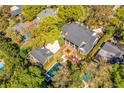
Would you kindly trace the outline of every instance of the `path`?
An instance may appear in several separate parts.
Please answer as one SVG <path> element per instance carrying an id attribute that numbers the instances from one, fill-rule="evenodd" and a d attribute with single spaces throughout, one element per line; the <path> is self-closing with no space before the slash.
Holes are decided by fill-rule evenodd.
<path id="1" fill-rule="evenodd" d="M 85 86 L 82 88 L 89 88 L 89 86 L 87 82 L 83 80 L 81 81 L 83 82 Z"/>
<path id="2" fill-rule="evenodd" d="M 120 9 L 120 5 L 115 5 L 113 8 L 113 12 L 115 12 L 119 7 Z"/>

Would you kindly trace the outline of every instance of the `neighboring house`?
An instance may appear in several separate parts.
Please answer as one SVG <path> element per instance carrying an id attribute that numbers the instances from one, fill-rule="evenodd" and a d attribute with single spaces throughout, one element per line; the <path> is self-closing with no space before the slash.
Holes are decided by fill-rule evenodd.
<path id="1" fill-rule="evenodd" d="M 21 14 L 21 6 L 17 5 L 13 6 L 10 8 L 11 12 L 11 16 L 14 17 L 12 16 L 16 16 L 20 14 Z"/>
<path id="2" fill-rule="evenodd" d="M 49 61 L 49 60 L 53 55 L 53 53 L 48 49 L 43 47 L 41 48 L 37 48 L 33 50 L 29 53 L 29 58 L 32 63 L 38 63 L 43 64 L 48 61 Z"/>
<path id="3" fill-rule="evenodd" d="M 39 23 L 39 19 L 38 18 L 34 18 L 36 19 L 33 19 L 32 23 L 35 25 L 37 25 Z"/>
<path id="4" fill-rule="evenodd" d="M 49 8 L 47 8 L 45 9 L 38 14 L 37 13 L 37 18 L 42 18 L 48 16 L 57 16 L 57 13 L 53 10 Z"/>
<path id="5" fill-rule="evenodd" d="M 26 24 L 24 23 L 20 23 L 22 22 L 18 23 L 17 24 L 13 26 L 13 30 L 19 32 L 22 30 L 26 30 L 27 28 L 26 29 Z"/>
<path id="6" fill-rule="evenodd" d="M 47 16 L 57 16 L 57 13 L 53 10 L 49 8 L 47 8 L 43 10 L 38 14 L 37 13 L 37 17 L 32 21 L 34 25 L 35 23 L 37 25 L 38 24 L 40 19 Z"/>
<path id="7" fill-rule="evenodd" d="M 124 45 L 123 46 L 121 46 L 121 48 L 111 43 L 111 42 L 107 42 L 101 48 L 95 56 L 96 59 L 102 58 L 101 57 L 107 60 L 110 60 L 111 58 L 113 58 L 113 57 L 121 57 L 122 55 L 124 55 L 124 50 L 121 50 L 124 49 Z M 121 49 L 121 48 L 123 48 Z"/>
<path id="8" fill-rule="evenodd" d="M 85 27 L 85 26 L 78 23 L 76 23 L 72 22 L 74 23 L 69 23 L 64 25 L 61 30 L 62 30 L 62 34 L 65 40 L 65 44 L 67 44 L 75 49 L 79 50 L 80 52 L 86 55 L 88 54 L 90 50 L 91 50 L 96 43 L 99 38 L 99 37 L 96 33 Z"/>

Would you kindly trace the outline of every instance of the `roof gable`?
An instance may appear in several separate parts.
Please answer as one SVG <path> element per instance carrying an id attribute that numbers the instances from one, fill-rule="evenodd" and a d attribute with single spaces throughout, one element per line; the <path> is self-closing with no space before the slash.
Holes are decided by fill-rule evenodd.
<path id="1" fill-rule="evenodd" d="M 49 8 L 48 8 L 46 9 L 45 9 L 38 14 L 37 13 L 37 17 L 39 17 L 42 18 L 40 17 L 51 16 L 49 15 L 53 16 L 57 16 L 57 13 L 53 10 Z"/>
<path id="2" fill-rule="evenodd" d="M 84 26 L 79 25 L 81 24 L 73 23 L 68 23 L 70 24 L 66 24 L 62 27 L 62 31 L 63 33 L 67 33 L 65 36 L 65 38 L 73 43 L 78 46 L 80 46 L 81 43 L 84 42 L 87 44 L 92 37 L 92 36 L 94 32 L 91 31 Z"/>
<path id="3" fill-rule="evenodd" d="M 48 49 L 41 47 L 43 48 L 38 48 L 31 51 L 30 54 L 36 59 L 43 64 L 49 57 L 53 55 L 53 53 Z"/>
<path id="4" fill-rule="evenodd" d="M 17 5 L 14 5 L 16 6 L 13 6 L 10 8 L 12 17 L 13 16 L 16 16 L 20 14 L 21 12 L 21 6 Z"/>
<path id="5" fill-rule="evenodd" d="M 121 50 L 116 46 L 109 42 L 106 42 L 98 53 L 98 55 L 102 55 L 101 56 L 109 58 L 113 56 L 120 56 L 121 54 Z"/>

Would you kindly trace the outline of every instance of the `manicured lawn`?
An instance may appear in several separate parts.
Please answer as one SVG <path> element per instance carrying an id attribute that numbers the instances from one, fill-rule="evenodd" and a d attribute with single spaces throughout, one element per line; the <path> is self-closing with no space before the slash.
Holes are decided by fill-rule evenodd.
<path id="1" fill-rule="evenodd" d="M 112 37 L 112 35 L 105 34 L 98 42 L 95 46 L 90 52 L 87 56 L 87 57 L 86 61 L 89 62 L 90 62 L 93 57 L 101 46 L 101 45 Z"/>
<path id="2" fill-rule="evenodd" d="M 48 71 L 51 67 L 51 66 L 57 62 L 57 60 L 61 60 L 61 58 L 62 54 L 60 50 L 53 56 L 55 57 L 50 58 L 49 62 L 46 62 L 44 65 L 44 69 Z"/>

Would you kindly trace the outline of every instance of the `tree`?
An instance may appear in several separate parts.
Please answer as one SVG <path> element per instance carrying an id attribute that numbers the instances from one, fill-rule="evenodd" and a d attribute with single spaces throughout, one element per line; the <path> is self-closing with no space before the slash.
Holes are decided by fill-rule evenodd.
<path id="1" fill-rule="evenodd" d="M 106 25 L 105 31 L 107 34 L 112 35 L 115 31 L 116 30 L 115 26 L 109 25 L 107 27 Z"/>
<path id="2" fill-rule="evenodd" d="M 124 19 L 124 7 L 123 6 L 119 8 L 116 13 L 117 18 L 118 18 L 123 21 Z"/>
<path id="3" fill-rule="evenodd" d="M 61 20 L 57 17 L 49 16 L 47 17 L 46 17 L 41 20 L 40 21 L 40 22 L 37 27 L 38 28 L 33 27 L 30 32 L 31 37 L 32 36 L 31 40 L 27 43 L 27 46 L 33 47 L 37 47 L 41 46 L 46 42 L 51 42 L 51 43 L 58 39 L 60 35 L 60 29 L 59 31 L 60 22 Z"/>
<path id="4" fill-rule="evenodd" d="M 120 20 L 116 17 L 114 18 L 110 21 L 110 24 L 114 26 L 118 26 L 122 23 L 121 20 Z"/>
<path id="5" fill-rule="evenodd" d="M 67 60 L 67 66 L 70 71 L 72 68 L 72 62 L 69 60 Z"/>
<path id="6" fill-rule="evenodd" d="M 106 60 L 101 59 L 99 63 L 97 64 L 98 66 L 97 67 L 93 67 L 93 68 L 90 67 L 88 68 L 92 70 L 90 71 L 95 71 L 90 73 L 93 74 L 94 74 L 92 78 L 89 83 L 89 87 L 90 87 L 94 88 L 92 87 L 99 88 L 111 88 L 112 86 L 111 76 L 112 72 L 112 66 L 105 61 Z"/>
<path id="7" fill-rule="evenodd" d="M 15 43 L 14 44 L 10 38 L 1 37 L 3 38 L 0 38 L 0 47 L 1 45 L 0 50 L 2 51 L 8 55 L 11 56 L 17 56 L 20 50 L 18 45 Z"/>
<path id="8" fill-rule="evenodd" d="M 13 30 L 9 28 L 6 30 L 6 37 L 8 37 L 12 39 L 12 41 L 18 44 L 20 44 L 20 42 L 22 39 L 21 40 L 21 35 L 16 32 Z"/>
<path id="9" fill-rule="evenodd" d="M 116 64 L 114 65 L 113 66 L 113 71 L 112 75 L 113 87 L 122 88 L 124 87 L 124 79 L 123 81 L 124 77 L 124 73 L 123 75 L 124 69 L 124 68 L 123 64 Z"/>
<path id="10" fill-rule="evenodd" d="M 86 10 L 84 6 L 81 6 L 77 5 L 79 6 L 71 5 L 72 6 L 68 5 L 66 6 L 58 6 L 58 10 L 59 8 L 58 12 L 58 16 L 62 19 L 64 23 L 67 22 L 71 21 L 69 22 L 73 21 L 77 21 L 78 19 L 83 22 L 86 17 Z"/>
<path id="11" fill-rule="evenodd" d="M 29 6 L 22 6 L 23 17 L 24 21 L 28 21 L 34 19 L 38 13 L 42 11 L 46 6 L 42 6 L 38 5 L 40 6 L 36 5 L 32 5 L 34 6 L 31 5 Z"/>
<path id="12" fill-rule="evenodd" d="M 5 15 L 3 16 L 7 18 L 10 17 L 10 7 L 12 7 L 8 5 L 4 5 L 4 7 L 3 5 L 0 11 L 2 16 L 3 15 Z"/>
<path id="13" fill-rule="evenodd" d="M 121 33 L 121 40 L 120 41 L 124 42 L 124 29 Z"/>
<path id="14" fill-rule="evenodd" d="M 113 10 L 113 6 L 109 6 L 103 5 L 105 6 L 101 6 L 95 5 L 97 6 L 89 6 L 88 11 L 88 16 L 85 23 L 90 27 L 93 28 L 99 28 L 105 25 L 109 22 L 111 17 L 112 17 L 113 13 L 112 8 Z"/>
<path id="15" fill-rule="evenodd" d="M 9 88 L 11 87 L 18 88 L 22 87 L 20 88 L 29 87 L 27 88 L 34 87 L 47 87 L 44 82 L 44 76 L 41 75 L 41 69 L 38 68 L 34 66 L 28 66 L 28 68 L 25 64 L 26 63 L 28 63 L 27 57 L 28 56 L 24 53 L 25 55 L 26 56 L 22 56 L 22 52 L 23 52 L 25 51 L 21 51 L 20 53 L 20 49 L 19 47 L 15 42 L 14 44 L 10 38 L 6 38 L 5 36 L 1 36 L 0 41 L 0 58 L 4 59 L 5 63 L 5 66 L 0 75 L 0 87 L 5 87 Z M 21 65 L 22 61 L 23 63 L 24 61 L 24 65 Z"/>
<path id="16" fill-rule="evenodd" d="M 59 70 L 54 73 L 55 75 L 52 79 L 52 83 L 54 86 L 55 87 L 59 88 L 57 87 L 61 88 L 59 87 L 66 88 L 80 87 L 82 83 L 81 79 L 80 75 L 81 77 L 81 71 L 80 70 L 74 62 L 71 66 L 71 69 L 68 69 L 68 65 L 67 67 L 69 60 L 67 63 L 59 68 Z"/>
<path id="17" fill-rule="evenodd" d="M 5 30 L 8 26 L 9 25 L 9 21 L 7 19 L 3 14 L 4 13 L 1 13 L 0 18 L 0 32 Z"/>

